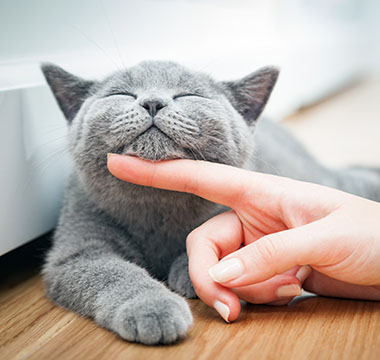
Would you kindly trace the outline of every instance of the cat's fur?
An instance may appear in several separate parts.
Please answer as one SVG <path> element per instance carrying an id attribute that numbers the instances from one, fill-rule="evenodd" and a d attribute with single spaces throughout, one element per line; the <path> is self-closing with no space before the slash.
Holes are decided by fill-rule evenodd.
<path id="1" fill-rule="evenodd" d="M 171 343 L 184 336 L 193 320 L 187 303 L 181 296 L 195 297 L 188 274 L 185 250 L 185 240 L 188 233 L 207 219 L 224 209 L 220 206 L 189 194 L 146 188 L 124 182 L 112 176 L 106 166 L 107 152 L 131 154 L 152 160 L 179 158 L 200 159 L 282 175 L 332 186 L 378 200 L 380 199 L 380 176 L 374 171 L 359 169 L 344 173 L 327 169 L 319 164 L 284 130 L 269 121 L 256 122 L 268 99 L 278 76 L 278 71 L 271 67 L 264 68 L 238 81 L 232 82 L 217 82 L 206 75 L 188 70 L 177 64 L 169 62 L 145 62 L 126 70 L 118 72 L 100 82 L 87 81 L 71 75 L 54 65 L 46 64 L 41 68 L 69 124 L 70 151 L 74 160 L 75 170 L 69 179 L 53 246 L 48 255 L 43 272 L 48 294 L 56 303 L 95 320 L 98 324 L 115 332 L 125 339 L 150 344 Z"/>

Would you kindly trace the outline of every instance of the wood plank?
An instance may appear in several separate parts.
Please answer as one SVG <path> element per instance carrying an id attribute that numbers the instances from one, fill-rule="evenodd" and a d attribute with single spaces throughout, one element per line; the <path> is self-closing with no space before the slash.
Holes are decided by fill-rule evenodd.
<path id="1" fill-rule="evenodd" d="M 315 297 L 304 297 L 295 301 L 290 306 L 280 307 L 246 305 L 239 320 L 231 324 L 224 323 L 214 311 L 198 300 L 190 301 L 196 323 L 189 333 L 188 338 L 172 346 L 158 346 L 150 347 L 126 342 L 110 332 L 96 326 L 91 320 L 83 318 L 56 306 L 44 297 L 41 277 L 36 276 L 14 288 L 11 295 L 1 294 L 1 299 L 6 299 L 6 303 L 1 302 L 0 319 L 2 324 L 0 332 L 0 353 L 2 359 L 137 359 L 145 358 L 166 359 L 228 359 L 232 358 L 247 359 L 257 358 L 264 359 L 322 359 L 380 359 L 380 303 Z"/>

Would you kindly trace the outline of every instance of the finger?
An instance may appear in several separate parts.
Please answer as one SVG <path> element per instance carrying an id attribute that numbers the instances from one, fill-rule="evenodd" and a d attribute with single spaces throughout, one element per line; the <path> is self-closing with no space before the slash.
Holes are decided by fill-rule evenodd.
<path id="1" fill-rule="evenodd" d="M 337 280 L 331 278 L 314 270 L 311 274 L 306 280 L 304 284 L 304 288 L 308 291 L 319 295 L 335 297 L 349 298 L 353 299 L 372 300 L 380 301 L 380 288 L 375 286 L 370 286 L 356 285 L 347 283 Z"/>
<path id="2" fill-rule="evenodd" d="M 179 160 L 163 161 L 155 163 L 130 156 L 113 154 L 109 154 L 107 165 L 110 172 L 115 176 L 123 180 L 145 186 L 149 186 L 169 190 L 191 193 L 217 203 L 232 207 L 243 198 L 246 192 L 255 197 L 256 203 L 262 200 L 262 204 L 268 206 L 270 198 L 275 198 L 277 190 L 285 185 L 289 181 L 275 176 L 256 173 L 230 166 L 202 161 L 186 160 Z"/>
<path id="3" fill-rule="evenodd" d="M 240 299 L 250 303 L 259 304 L 275 303 L 277 305 L 281 304 L 282 305 L 289 303 L 294 297 L 301 294 L 303 281 L 311 274 L 311 268 L 308 266 L 296 266 L 282 274 L 276 275 L 270 279 L 257 284 L 241 287 L 233 288 L 234 293 L 238 295 Z"/>
<path id="4" fill-rule="evenodd" d="M 301 285 L 298 279 L 294 275 L 286 274 L 279 274 L 270 279 L 257 284 L 234 288 L 232 290 L 240 299 L 253 304 L 264 304 L 280 300 L 286 300 L 285 303 L 289 302 L 293 298 L 301 294 Z"/>
<path id="5" fill-rule="evenodd" d="M 217 282 L 227 287 L 240 287 L 255 284 L 269 279 L 278 274 L 280 274 L 297 265 L 305 265 L 309 264 L 324 265 L 329 263 L 329 249 L 332 247 L 324 246 L 323 241 L 329 242 L 332 233 L 331 221 L 326 221 L 325 219 L 297 228 L 280 232 L 263 237 L 256 241 L 240 249 L 229 255 L 209 270 L 210 276 Z M 345 256 L 343 252 L 340 256 Z"/>
<path id="6" fill-rule="evenodd" d="M 233 211 L 228 211 L 212 218 L 188 235 L 187 242 L 187 249 L 189 261 L 189 274 L 195 290 L 200 299 L 210 306 L 215 308 L 226 321 L 232 321 L 236 319 L 240 312 L 240 302 L 237 296 L 230 290 L 213 281 L 208 273 L 208 269 L 219 262 L 220 258 L 236 250 L 241 246 L 243 233 L 239 219 Z"/>

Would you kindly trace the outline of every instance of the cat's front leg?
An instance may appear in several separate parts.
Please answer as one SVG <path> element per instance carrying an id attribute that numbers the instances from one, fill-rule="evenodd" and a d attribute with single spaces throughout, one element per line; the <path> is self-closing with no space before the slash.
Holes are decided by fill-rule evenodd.
<path id="1" fill-rule="evenodd" d="M 62 250 L 61 246 L 57 246 L 52 249 L 44 269 L 44 277 L 49 297 L 57 303 L 82 315 L 93 318 L 100 325 L 115 332 L 125 339 L 146 344 L 171 343 L 185 336 L 192 323 L 192 316 L 188 305 L 184 299 L 168 290 L 164 285 L 150 277 L 146 270 L 130 262 L 123 259 L 102 244 L 90 240 L 87 245 L 70 252 Z"/>
<path id="2" fill-rule="evenodd" d="M 171 266 L 168 277 L 168 284 L 169 288 L 173 290 L 177 293 L 188 298 L 196 298 L 197 296 L 194 289 L 189 276 L 188 265 L 188 258 L 186 253 L 183 253 L 175 259 Z"/>
<path id="3" fill-rule="evenodd" d="M 57 303 L 81 315 L 92 318 L 101 326 L 111 330 L 127 340 L 146 344 L 171 343 L 185 336 L 192 323 L 192 316 L 186 300 L 170 291 L 164 284 L 152 278 L 144 268 L 145 259 L 137 243 L 124 227 L 118 226 L 113 219 L 98 209 L 81 193 L 73 186 L 61 213 L 58 227 L 54 236 L 54 244 L 47 256 L 43 271 L 44 279 L 48 296 Z"/>

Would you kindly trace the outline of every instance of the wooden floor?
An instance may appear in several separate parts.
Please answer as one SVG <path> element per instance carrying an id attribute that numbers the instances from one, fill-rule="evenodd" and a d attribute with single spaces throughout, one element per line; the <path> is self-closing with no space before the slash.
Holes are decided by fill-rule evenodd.
<path id="1" fill-rule="evenodd" d="M 329 166 L 363 165 L 376 166 L 380 167 L 380 148 L 379 144 L 380 124 L 380 74 L 355 82 L 349 87 L 317 104 L 296 113 L 285 119 L 285 125 L 294 133 L 319 160 Z"/>
<path id="2" fill-rule="evenodd" d="M 128 343 L 109 332 L 96 326 L 93 322 L 56 306 L 45 298 L 41 278 L 38 273 L 41 260 L 30 256 L 35 250 L 30 250 L 21 254 L 21 261 L 12 257 L 2 261 L 0 295 L 0 359 L 173 359 L 344 359 L 380 359 L 380 303 L 305 296 L 284 307 L 258 306 L 245 306 L 242 315 L 236 323 L 227 324 L 211 309 L 198 300 L 190 301 L 195 321 L 187 339 L 175 345 L 151 347 Z"/>
<path id="3" fill-rule="evenodd" d="M 313 359 L 380 359 L 380 302 L 356 301 L 307 296 L 296 299 L 291 305 L 282 307 L 246 305 L 239 320 L 228 325 L 211 309 L 198 300 L 191 301 L 194 318 L 194 324 L 187 339 L 172 346 L 159 346 L 151 347 L 128 343 L 109 332 L 98 327 L 91 321 L 56 306 L 46 299 L 39 271 L 44 251 L 49 245 L 49 238 L 45 237 L 0 258 L 0 359 L 108 359 Z M 347 92 L 313 108 L 306 110 L 288 119 L 286 124 L 301 137 L 309 135 L 301 119 L 306 116 L 306 122 L 318 112 L 326 115 L 322 109 L 340 107 L 346 110 Z M 359 127 L 364 138 L 354 144 L 366 143 L 377 140 L 379 132 L 374 134 L 362 118 Z M 348 92 L 352 107 L 352 97 L 357 99 L 374 84 L 366 83 L 355 87 Z M 324 139 L 324 148 L 335 145 L 333 136 L 331 141 Z M 345 162 L 350 153 L 342 152 L 341 163 Z M 322 130 L 324 124 L 313 121 L 312 125 Z M 351 121 L 354 113 L 346 111 L 346 120 Z M 371 103 L 373 115 L 380 106 Z M 371 153 L 369 161 L 380 159 Z M 357 102 L 357 107 L 368 105 L 368 98 L 364 104 Z M 323 159 L 327 152 L 318 155 Z M 379 145 L 373 150 L 379 152 Z M 314 140 L 310 138 L 312 147 Z"/>

